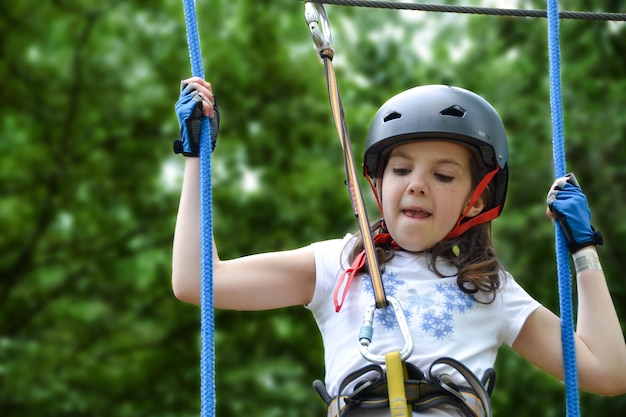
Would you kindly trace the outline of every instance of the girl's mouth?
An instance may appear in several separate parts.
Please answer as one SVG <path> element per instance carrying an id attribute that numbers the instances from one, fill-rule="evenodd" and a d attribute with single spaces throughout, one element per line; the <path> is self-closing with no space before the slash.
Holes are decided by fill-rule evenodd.
<path id="1" fill-rule="evenodd" d="M 428 212 L 424 210 L 420 209 L 404 209 L 402 211 L 405 216 L 412 218 L 420 219 L 428 217 L 432 215 Z"/>

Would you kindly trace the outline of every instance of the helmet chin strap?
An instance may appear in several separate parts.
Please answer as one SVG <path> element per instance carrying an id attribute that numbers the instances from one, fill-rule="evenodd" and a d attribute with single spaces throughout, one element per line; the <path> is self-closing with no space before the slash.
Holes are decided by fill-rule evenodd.
<path id="1" fill-rule="evenodd" d="M 365 177 L 368 183 L 369 184 L 374 196 L 378 207 L 382 217 L 384 218 L 383 210 L 382 208 L 381 199 L 378 192 L 377 191 L 375 185 L 372 180 L 368 173 L 366 173 Z"/>
<path id="2" fill-rule="evenodd" d="M 456 224 L 443 240 L 449 240 L 458 237 L 474 226 L 488 222 L 498 217 L 502 209 L 502 204 L 482 212 L 475 216 L 470 218 L 466 217 L 468 212 L 476 203 L 495 175 L 499 172 L 500 168 L 497 165 L 496 168 L 487 174 L 479 183 L 475 189 L 471 200 L 464 212 L 459 218 Z"/>

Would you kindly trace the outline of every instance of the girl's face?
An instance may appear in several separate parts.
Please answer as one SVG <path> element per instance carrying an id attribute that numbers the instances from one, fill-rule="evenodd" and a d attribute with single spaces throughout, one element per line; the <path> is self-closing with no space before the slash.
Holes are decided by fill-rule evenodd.
<path id="1" fill-rule="evenodd" d="M 406 143 L 396 147 L 391 151 L 379 188 L 380 197 L 386 226 L 393 239 L 404 249 L 410 251 L 422 251 L 432 247 L 441 241 L 452 229 L 470 202 L 472 191 L 471 164 L 471 152 L 463 146 L 452 142 L 432 140 Z M 472 206 L 465 216 L 472 217 L 480 213 L 484 206 L 481 198 Z"/>

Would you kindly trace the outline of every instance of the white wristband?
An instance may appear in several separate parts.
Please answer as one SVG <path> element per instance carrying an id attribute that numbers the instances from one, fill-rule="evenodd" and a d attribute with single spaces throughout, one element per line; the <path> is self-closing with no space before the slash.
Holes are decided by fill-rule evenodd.
<path id="1" fill-rule="evenodd" d="M 592 247 L 588 247 L 582 249 L 578 251 L 572 255 L 575 267 L 577 273 L 590 269 L 597 270 L 603 270 L 596 250 Z"/>

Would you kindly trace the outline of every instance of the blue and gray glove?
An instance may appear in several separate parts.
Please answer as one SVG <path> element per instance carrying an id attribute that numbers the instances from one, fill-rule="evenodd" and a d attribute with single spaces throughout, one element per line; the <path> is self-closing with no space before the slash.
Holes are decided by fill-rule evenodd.
<path id="1" fill-rule="evenodd" d="M 548 206 L 563 230 L 566 237 L 569 250 L 572 254 L 584 247 L 594 245 L 603 245 L 603 239 L 601 233 L 595 230 L 590 222 L 591 214 L 586 197 L 573 174 L 569 174 L 564 177 L 560 178 L 555 186 L 549 193 L 547 199 Z"/>
<path id="2" fill-rule="evenodd" d="M 194 88 L 193 83 L 187 84 L 182 83 L 180 96 L 175 106 L 175 110 L 177 115 L 180 127 L 180 139 L 175 140 L 173 144 L 174 151 L 177 155 L 181 153 L 185 156 L 197 157 L 199 153 L 200 133 L 203 116 L 203 111 L 202 98 L 197 90 Z M 211 151 L 213 151 L 216 145 L 219 130 L 220 116 L 218 108 L 214 97 L 214 117 L 210 119 L 211 137 Z"/>

